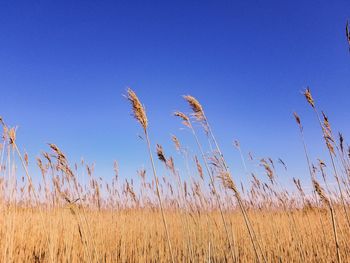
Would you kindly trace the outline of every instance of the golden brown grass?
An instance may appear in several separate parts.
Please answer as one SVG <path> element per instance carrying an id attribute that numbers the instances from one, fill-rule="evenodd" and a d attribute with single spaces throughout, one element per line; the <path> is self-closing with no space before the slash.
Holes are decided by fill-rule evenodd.
<path id="1" fill-rule="evenodd" d="M 192 155 L 175 135 L 171 136 L 175 151 L 184 163 L 184 169 L 177 167 L 177 158 L 170 156 L 160 144 L 152 146 L 149 136 L 147 115 L 145 109 L 134 91 L 128 88 L 127 97 L 131 104 L 133 115 L 143 130 L 151 168 L 152 176 L 148 175 L 149 171 L 144 169 L 138 171 L 138 176 L 124 180 L 120 179 L 117 162 L 115 166 L 115 175 L 110 182 L 95 177 L 93 165 L 89 165 L 82 160 L 79 164 L 71 164 L 62 150 L 56 144 L 49 144 L 49 152 L 44 152 L 36 161 L 40 174 L 33 176 L 30 172 L 29 165 L 33 160 L 17 146 L 16 129 L 8 126 L 0 116 L 0 122 L 4 128 L 0 148 L 0 262 L 348 262 L 350 258 L 348 239 L 350 232 L 348 209 L 350 198 L 350 153 L 342 133 L 336 139 L 328 118 L 322 111 L 322 120 L 309 88 L 304 93 L 306 100 L 310 104 L 320 126 L 320 141 L 324 142 L 329 156 L 328 162 L 312 158 L 308 152 L 301 118 L 294 113 L 300 133 L 310 177 L 309 181 L 313 189 L 308 191 L 298 178 L 293 178 L 295 189 L 282 187 L 279 181 L 289 179 L 279 177 L 275 161 L 267 157 L 256 160 L 250 153 L 247 163 L 239 142 L 235 141 L 234 145 L 239 152 L 251 184 L 239 185 L 232 174 L 210 126 L 202 105 L 192 96 L 184 96 L 192 111 L 191 116 L 181 112 L 175 112 L 192 135 L 200 156 Z M 252 164 L 261 166 L 261 174 L 249 170 Z M 201 131 L 209 142 L 201 142 L 198 135 Z M 279 158 L 278 163 L 286 170 L 288 166 Z M 152 159 L 155 153 L 159 160 Z M 209 149 L 203 148 L 206 144 L 210 145 Z M 156 171 L 158 161 L 160 173 Z M 200 130 L 194 123 L 200 123 Z"/>
<path id="2" fill-rule="evenodd" d="M 48 251 L 52 250 L 54 262 L 75 262 L 88 261 L 79 233 L 76 221 L 68 208 L 57 209 L 46 213 L 44 225 L 48 228 L 50 236 L 50 242 L 46 243 L 45 232 L 40 223 L 40 217 L 37 210 L 9 208 L 2 210 L 1 225 L 1 262 L 48 262 Z M 87 214 L 95 244 L 96 253 L 91 260 L 102 262 L 168 262 L 170 258 L 165 234 L 162 227 L 161 213 L 147 209 L 129 209 L 116 212 L 109 211 L 91 212 Z M 230 261 L 230 253 L 224 231 L 220 214 L 216 212 L 209 212 L 211 231 L 208 231 L 208 223 L 205 214 L 188 215 L 190 231 L 186 231 L 182 223 L 183 213 L 166 211 L 170 235 L 174 250 L 174 257 L 177 262 L 188 262 L 190 259 L 195 262 L 208 262 L 210 257 L 211 262 L 221 262 Z M 249 212 L 255 228 L 261 242 L 263 251 L 268 262 L 300 262 L 300 256 L 294 234 L 289 225 L 287 215 L 280 212 L 257 212 Z M 333 262 L 336 258 L 336 250 L 333 240 L 332 227 L 325 210 L 293 211 L 303 250 L 308 262 Z M 236 256 L 242 262 L 254 262 L 255 257 L 245 225 L 239 213 L 226 213 L 227 223 L 234 229 L 236 242 L 234 247 Z M 344 229 L 338 240 L 341 246 L 341 256 L 345 261 L 349 258 L 348 237 L 349 233 L 346 229 L 345 219 L 341 216 L 338 220 L 339 227 Z M 187 243 L 188 238 L 192 241 L 191 251 Z M 324 221 L 322 226 L 319 219 L 322 215 Z M 306 224 L 308 216 L 312 224 Z"/>

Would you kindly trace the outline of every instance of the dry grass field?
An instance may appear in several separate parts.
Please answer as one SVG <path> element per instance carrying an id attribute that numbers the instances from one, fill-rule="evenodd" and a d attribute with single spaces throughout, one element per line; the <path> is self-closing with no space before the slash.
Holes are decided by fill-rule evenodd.
<path id="1" fill-rule="evenodd" d="M 78 220 L 69 210 L 63 208 L 45 212 L 45 218 L 43 223 L 37 210 L 8 208 L 1 220 L 1 242 L 2 262 L 73 262 L 167 262 L 171 261 L 160 213 L 149 209 L 129 209 L 116 212 L 110 211 L 91 211 L 85 214 L 88 224 Z M 249 213 L 251 219 L 267 262 L 331 262 L 336 260 L 336 251 L 330 219 L 326 212 L 314 209 L 313 211 L 298 211 L 291 214 L 295 221 L 295 225 L 291 224 L 287 215 L 281 212 L 253 212 Z M 227 243 L 224 229 L 219 212 L 201 213 L 193 215 L 167 211 L 166 215 L 175 262 L 232 262 L 230 249 Z M 248 234 L 241 216 L 237 213 L 226 213 L 225 217 L 230 230 L 235 259 L 241 262 L 255 262 L 256 258 Z M 341 257 L 345 263 L 350 253 L 347 244 L 347 237 L 349 233 L 343 218 L 339 222 L 339 240 L 341 248 Z M 184 220 L 188 223 L 189 231 L 187 231 Z M 81 228 L 82 236 L 78 233 Z M 49 241 L 45 239 L 49 234 Z"/>
<path id="2" fill-rule="evenodd" d="M 201 156 L 190 156 L 177 137 L 173 136 L 174 152 L 183 157 L 187 173 L 177 168 L 173 158 L 165 154 L 161 145 L 151 146 L 148 131 L 148 119 L 143 105 L 133 91 L 129 89 L 126 95 L 131 104 L 133 115 L 143 131 L 152 170 L 139 170 L 134 179 L 120 180 L 117 162 L 113 180 L 108 182 L 94 176 L 94 167 L 85 163 L 71 164 L 64 153 L 54 144 L 49 145 L 49 150 L 36 160 L 40 175 L 33 176 L 29 171 L 29 161 L 34 161 L 19 149 L 16 140 L 16 129 L 9 127 L 2 118 L 3 134 L 1 146 L 0 187 L 1 200 L 0 207 L 0 262 L 348 262 L 350 258 L 348 239 L 350 232 L 349 209 L 350 191 L 350 153 L 342 135 L 334 134 L 326 114 L 319 112 L 309 89 L 305 90 L 304 95 L 320 126 L 320 130 L 329 155 L 329 164 L 321 160 L 314 164 L 308 154 L 307 142 L 304 141 L 302 121 L 295 112 L 296 127 L 300 129 L 300 145 L 304 145 L 305 156 L 314 190 L 306 192 L 298 178 L 293 178 L 294 190 L 286 190 L 280 184 L 276 166 L 286 166 L 282 160 L 275 161 L 269 158 L 255 160 L 252 155 L 248 161 L 257 162 L 264 172 L 260 174 L 251 173 L 249 186 L 237 184 L 226 163 L 201 104 L 193 96 L 183 96 L 193 113 L 189 115 L 179 112 L 173 113 L 192 134 Z M 203 128 L 211 147 L 211 151 L 204 150 L 197 134 Z M 240 144 L 236 140 L 235 146 L 240 152 Z M 162 171 L 157 173 L 156 168 L 163 167 Z"/>

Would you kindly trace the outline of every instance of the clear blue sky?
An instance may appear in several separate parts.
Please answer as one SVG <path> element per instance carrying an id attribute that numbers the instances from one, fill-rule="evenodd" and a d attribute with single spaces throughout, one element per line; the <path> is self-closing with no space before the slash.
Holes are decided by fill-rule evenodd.
<path id="1" fill-rule="evenodd" d="M 327 112 L 335 129 L 342 130 L 345 136 L 350 136 L 350 113 L 349 108 L 350 86 L 350 57 L 345 38 L 345 23 L 350 17 L 350 1 L 338 1 L 109 1 L 0 1 L 0 113 L 10 125 L 19 125 L 18 137 L 22 149 L 26 149 L 32 157 L 47 149 L 46 142 L 54 142 L 66 152 L 73 162 L 84 156 L 89 163 L 95 161 L 98 174 L 108 178 L 112 175 L 112 165 L 114 158 L 120 162 L 121 171 L 128 176 L 144 165 L 149 166 L 144 144 L 136 137 L 141 131 L 130 115 L 130 107 L 123 96 L 127 86 L 132 87 L 146 106 L 149 118 L 152 141 L 163 144 L 166 152 L 174 151 L 168 136 L 175 134 L 192 148 L 191 137 L 171 115 L 175 109 L 188 110 L 180 95 L 192 94 L 202 102 L 235 176 L 243 175 L 239 156 L 232 146 L 233 139 L 239 139 L 245 152 L 252 151 L 258 156 L 282 157 L 290 168 L 287 176 L 308 177 L 304 156 L 297 128 L 291 114 L 295 110 L 299 112 L 304 123 L 307 139 L 314 160 L 324 149 L 318 127 L 312 113 L 300 93 L 309 84 L 319 106 Z"/>

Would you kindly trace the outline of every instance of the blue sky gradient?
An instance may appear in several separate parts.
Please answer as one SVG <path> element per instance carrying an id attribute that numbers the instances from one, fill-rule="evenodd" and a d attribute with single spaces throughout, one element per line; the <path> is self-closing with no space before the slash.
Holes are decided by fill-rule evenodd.
<path id="1" fill-rule="evenodd" d="M 305 127 L 306 137 L 312 159 L 326 156 L 317 121 L 300 93 L 309 84 L 320 108 L 326 111 L 335 130 L 341 130 L 346 137 L 350 135 L 349 114 L 350 80 L 350 56 L 345 37 L 345 23 L 350 17 L 350 1 L 98 1 L 1 1 L 0 6 L 0 113 L 9 124 L 19 126 L 18 134 L 20 146 L 33 157 L 48 149 L 45 143 L 54 142 L 75 162 L 83 156 L 88 162 L 96 162 L 96 172 L 107 179 L 113 175 L 113 160 L 118 160 L 123 176 L 134 176 L 136 170 L 148 164 L 145 146 L 136 135 L 142 132 L 130 115 L 130 108 L 123 95 L 129 85 L 135 90 L 146 107 L 149 119 L 152 142 L 163 144 L 166 152 L 174 152 L 169 134 L 176 134 L 188 147 L 195 149 L 192 138 L 171 115 L 174 110 L 189 111 L 181 95 L 190 94 L 198 98 L 202 103 L 235 177 L 245 177 L 239 156 L 232 146 L 233 139 L 239 139 L 245 154 L 251 151 L 258 157 L 270 156 L 275 159 L 281 157 L 290 169 L 282 176 L 308 178 L 307 168 L 297 127 L 292 116 L 293 111 L 299 112 Z"/>

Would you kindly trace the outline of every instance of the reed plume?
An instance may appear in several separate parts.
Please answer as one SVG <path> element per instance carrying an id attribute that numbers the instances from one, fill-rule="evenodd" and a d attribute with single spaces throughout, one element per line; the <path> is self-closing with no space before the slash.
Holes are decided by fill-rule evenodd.
<path id="1" fill-rule="evenodd" d="M 213 133 L 205 114 L 202 106 L 197 99 L 190 95 L 184 96 L 184 98 L 187 102 L 192 110 L 195 117 L 197 121 L 201 123 L 205 131 L 208 136 L 210 135 L 215 145 L 217 151 L 222 162 L 220 162 L 223 166 L 225 172 L 227 172 L 233 183 L 234 181 L 226 163 L 226 161 L 223 155 L 216 139 Z M 249 233 L 254 250 L 258 261 L 260 260 L 259 257 L 255 242 L 256 242 L 259 249 L 264 262 L 266 262 L 266 258 L 262 252 L 261 246 L 258 240 L 257 240 L 255 232 L 252 226 L 242 200 L 238 191 L 234 192 L 234 196 L 236 199 L 243 216 L 246 225 Z M 208 173 L 210 174 L 210 170 Z M 193 128 L 192 129 L 194 132 Z"/>
<path id="2" fill-rule="evenodd" d="M 182 123 L 186 126 L 190 128 L 191 128 L 191 126 L 189 118 L 186 114 L 182 113 L 183 112 L 176 111 L 175 113 L 174 111 L 174 116 L 179 117 L 181 120 L 182 118 Z"/>
<path id="3" fill-rule="evenodd" d="M 155 166 L 151 149 L 151 145 L 149 137 L 147 128 L 148 122 L 145 110 L 137 96 L 135 92 L 128 87 L 127 93 L 128 93 L 127 97 L 131 104 L 134 118 L 140 123 L 143 129 L 146 138 L 148 150 L 149 155 L 155 182 L 157 196 L 162 215 L 163 223 L 167 237 L 167 241 L 169 249 L 171 255 L 171 259 L 172 263 L 175 263 L 174 256 L 171 243 L 170 238 L 167 222 L 165 216 L 161 194 L 159 188 L 159 182 Z"/>
<path id="4" fill-rule="evenodd" d="M 304 94 L 307 100 L 312 107 L 319 123 L 320 127 L 322 131 L 323 137 L 327 147 L 332 166 L 340 195 L 341 200 L 343 209 L 346 216 L 348 229 L 349 228 L 350 230 L 350 219 L 348 213 L 347 204 L 345 203 L 345 199 L 342 187 L 341 188 L 337 167 L 336 169 L 335 158 L 335 154 L 333 145 L 334 141 L 330 125 L 327 117 L 322 111 L 323 119 L 323 123 L 321 120 L 320 115 L 318 111 L 315 106 L 309 87 L 308 87 L 305 92 Z"/>
<path id="5" fill-rule="evenodd" d="M 315 104 L 313 98 L 311 94 L 310 88 L 308 87 L 307 87 L 303 94 L 304 94 L 305 97 L 307 101 L 312 107 L 313 108 L 315 108 Z"/>
<path id="6" fill-rule="evenodd" d="M 188 103 L 192 109 L 193 113 L 193 114 L 198 121 L 203 122 L 205 119 L 205 117 L 202 106 L 201 105 L 197 99 L 192 96 L 188 95 L 184 95 L 183 97 Z"/>
<path id="7" fill-rule="evenodd" d="M 157 144 L 156 146 L 156 150 L 158 158 L 158 159 L 164 163 L 168 162 L 167 161 L 167 160 L 164 153 L 163 149 L 161 145 Z"/>
<path id="8" fill-rule="evenodd" d="M 143 106 L 135 93 L 132 89 L 128 88 L 127 93 L 127 98 L 130 102 L 131 103 L 133 115 L 136 120 L 140 123 L 144 130 L 146 130 L 148 125 L 148 121 L 145 110 Z"/>
<path id="9" fill-rule="evenodd" d="M 184 125 L 189 128 L 192 133 L 194 137 L 199 150 L 200 150 L 201 155 L 205 165 L 206 170 L 210 179 L 210 183 L 212 188 L 212 192 L 215 197 L 216 202 L 220 212 L 221 218 L 222 219 L 226 235 L 230 250 L 231 256 L 233 261 L 236 261 L 236 258 L 233 246 L 229 235 L 228 228 L 221 203 L 219 194 L 218 194 L 216 189 L 214 177 L 211 170 L 210 170 L 207 159 L 205 155 L 201 144 L 190 120 L 188 116 L 185 114 L 181 112 L 178 111 L 174 113 L 174 117 L 179 117 Z M 196 111 L 200 110 L 201 114 L 205 115 L 204 114 L 201 106 L 199 103 L 196 99 L 191 99 L 189 100 L 193 103 L 194 111 Z M 190 96 L 188 97 L 192 98 L 194 97 Z M 197 165 L 197 169 L 199 168 Z"/>
<path id="10" fill-rule="evenodd" d="M 179 142 L 178 138 L 174 135 L 171 136 L 173 142 L 175 146 L 175 149 L 178 151 L 182 150 L 181 149 L 180 140 Z"/>
<path id="11" fill-rule="evenodd" d="M 337 262 L 340 263 L 342 262 L 340 254 L 340 247 L 338 237 L 337 229 L 336 224 L 337 226 L 334 209 L 332 203 L 328 197 L 325 194 L 323 189 L 315 178 L 312 181 L 315 191 L 323 203 L 325 203 L 328 207 L 330 211 L 331 215 L 331 219 L 333 231 L 335 245 L 336 247 L 337 258 Z"/>

